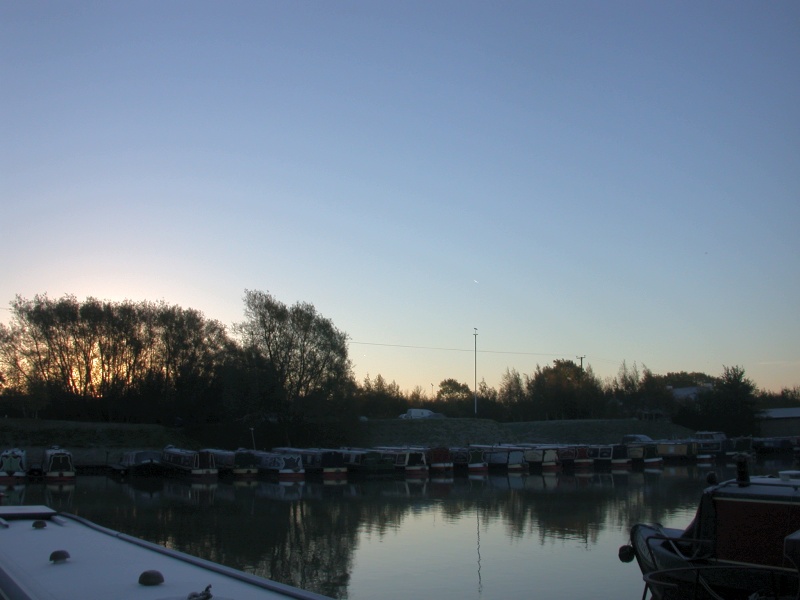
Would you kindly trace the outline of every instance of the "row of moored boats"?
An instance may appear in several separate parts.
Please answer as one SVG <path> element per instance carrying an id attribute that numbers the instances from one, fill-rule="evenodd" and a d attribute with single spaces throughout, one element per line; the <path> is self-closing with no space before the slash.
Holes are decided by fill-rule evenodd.
<path id="1" fill-rule="evenodd" d="M 719 432 L 698 432 L 690 440 L 655 440 L 639 435 L 626 436 L 619 444 L 519 444 L 471 445 L 460 447 L 385 446 L 366 448 L 309 448 L 277 447 L 269 451 L 241 448 L 236 450 L 208 449 L 197 450 L 168 446 L 160 450 L 137 450 L 125 452 L 118 463 L 105 466 L 120 475 L 152 475 L 183 474 L 198 479 L 211 479 L 221 476 L 244 478 L 268 476 L 284 480 L 301 479 L 308 475 L 320 475 L 326 478 L 342 478 L 349 474 L 368 476 L 400 474 L 413 478 L 451 471 L 479 474 L 494 470 L 503 470 L 509 473 L 554 472 L 559 470 L 656 468 L 665 462 L 678 461 L 714 462 L 753 452 L 753 438 L 729 439 Z M 16 448 L 0 453 L 0 483 L 11 483 L 31 478 L 41 478 L 51 481 L 62 481 L 74 478 L 76 473 L 72 454 L 64 448 L 53 446 L 45 450 L 41 463 L 29 466 L 25 450 Z"/>

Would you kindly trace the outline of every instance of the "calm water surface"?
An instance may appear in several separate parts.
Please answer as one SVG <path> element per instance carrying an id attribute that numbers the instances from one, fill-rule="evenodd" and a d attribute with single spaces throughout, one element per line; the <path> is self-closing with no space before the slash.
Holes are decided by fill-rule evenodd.
<path id="1" fill-rule="evenodd" d="M 337 598 L 358 600 L 415 598 L 440 600 L 545 598 L 549 600 L 588 598 L 636 600 L 642 597 L 643 584 L 636 564 L 622 564 L 617 558 L 618 547 L 626 542 L 630 525 L 640 521 L 657 521 L 667 526 L 686 527 L 692 518 L 708 472 L 714 469 L 720 479 L 736 477 L 734 467 L 667 466 L 659 471 L 515 476 L 458 477 L 420 482 L 400 480 L 355 480 L 333 484 L 311 481 L 288 485 L 262 481 L 239 485 L 223 481 L 208 486 L 175 479 L 139 479 L 123 483 L 105 476 L 79 476 L 75 485 L 58 487 L 34 483 L 5 490 L 7 504 L 46 504 L 123 532 L 269 578 Z M 753 473 L 774 473 L 792 464 L 778 460 L 755 464 Z"/>

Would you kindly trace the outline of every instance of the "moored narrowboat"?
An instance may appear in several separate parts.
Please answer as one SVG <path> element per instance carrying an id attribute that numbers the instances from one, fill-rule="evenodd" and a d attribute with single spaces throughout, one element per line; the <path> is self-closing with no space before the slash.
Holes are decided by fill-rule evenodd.
<path id="1" fill-rule="evenodd" d="M 525 452 L 525 458 L 532 472 L 550 473 L 559 471 L 562 467 L 558 455 L 558 448 L 553 445 L 533 445 L 530 450 Z"/>
<path id="2" fill-rule="evenodd" d="M 8 485 L 12 485 L 23 482 L 27 477 L 27 456 L 26 451 L 18 448 L 4 450 L 0 455 L 0 483 Z"/>
<path id="3" fill-rule="evenodd" d="M 587 446 L 588 455 L 593 461 L 593 466 L 597 469 L 602 469 L 610 467 L 612 463 L 613 450 L 613 446 L 609 444 L 595 444 Z"/>
<path id="4" fill-rule="evenodd" d="M 309 448 L 275 447 L 272 452 L 298 454 L 301 456 L 306 475 L 312 474 L 316 475 L 320 475 L 325 479 L 336 479 L 346 477 L 347 469 L 342 451 L 333 449 L 321 448 Z"/>
<path id="5" fill-rule="evenodd" d="M 584 471 L 593 467 L 594 467 L 594 456 L 590 455 L 589 449 L 589 445 L 576 445 L 574 448 L 573 466 L 575 470 Z"/>
<path id="6" fill-rule="evenodd" d="M 663 458 L 657 453 L 657 445 L 654 443 L 642 444 L 642 458 L 639 464 L 646 469 L 657 469 L 663 467 Z"/>
<path id="7" fill-rule="evenodd" d="M 161 452 L 157 450 L 131 450 L 123 453 L 118 464 L 112 466 L 120 475 L 141 476 L 147 477 L 163 475 L 165 470 L 161 462 Z"/>
<path id="8" fill-rule="evenodd" d="M 431 472 L 435 472 L 439 474 L 448 472 L 453 470 L 454 466 L 453 462 L 453 458 L 449 448 L 442 446 L 423 448 L 426 455 L 426 460 Z"/>
<path id="9" fill-rule="evenodd" d="M 472 447 L 451 447 L 450 450 L 453 461 L 454 470 L 465 471 L 469 474 L 476 475 L 482 475 L 488 473 L 488 464 L 481 449 Z"/>
<path id="10" fill-rule="evenodd" d="M 629 544 L 620 548 L 619 557 L 624 562 L 637 561 L 645 583 L 645 595 L 648 591 L 657 600 L 669 600 L 681 598 L 721 598 L 733 600 L 755 598 L 795 598 L 798 593 L 798 569 L 800 555 L 800 471 L 782 471 L 779 477 L 750 477 L 747 473 L 747 456 L 737 460 L 737 478 L 719 484 L 713 483 L 703 491 L 694 520 L 685 530 L 663 527 L 657 524 L 641 523 L 631 527 Z"/>
<path id="11" fill-rule="evenodd" d="M 474 444 L 469 447 L 479 449 L 483 451 L 484 458 L 488 464 L 489 469 L 504 470 L 510 473 L 518 473 L 529 472 L 530 468 L 524 458 L 524 451 L 519 447 L 514 446 L 492 445 L 486 445 Z"/>
<path id="12" fill-rule="evenodd" d="M 218 477 L 214 454 L 208 450 L 198 450 L 182 449 L 168 444 L 161 452 L 161 463 L 167 471 L 177 474 L 188 476 L 194 479 L 211 480 L 216 480 Z"/>
<path id="13" fill-rule="evenodd" d="M 234 470 L 236 453 L 232 450 L 228 450 L 212 448 L 207 448 L 201 451 L 203 452 L 207 452 L 213 455 L 214 459 L 214 463 L 219 475 L 232 475 Z"/>
<path id="14" fill-rule="evenodd" d="M 394 463 L 395 471 L 403 474 L 409 478 L 423 478 L 429 476 L 429 467 L 427 462 L 425 449 L 404 447 L 380 446 L 375 448 L 387 459 L 392 459 Z"/>
<path id="15" fill-rule="evenodd" d="M 612 448 L 610 465 L 612 470 L 626 470 L 632 468 L 632 460 L 629 455 L 627 446 L 623 444 L 614 444 L 610 447 Z"/>
<path id="16" fill-rule="evenodd" d="M 521 443 L 516 445 L 523 453 L 523 460 L 528 466 L 529 472 L 543 472 L 545 469 L 545 463 L 557 463 L 557 454 L 554 446 L 534 444 L 532 443 Z"/>
<path id="17" fill-rule="evenodd" d="M 42 474 L 46 482 L 68 482 L 73 481 L 76 477 L 76 473 L 72 453 L 58 446 L 51 446 L 44 451 L 41 468 Z"/>
<path id="18" fill-rule="evenodd" d="M 657 454 L 666 462 L 681 462 L 694 460 L 696 457 L 696 450 L 694 442 L 690 440 L 660 440 L 656 442 L 657 444 Z"/>
<path id="19" fill-rule="evenodd" d="M 234 463 L 232 473 L 235 480 L 250 480 L 256 478 L 259 472 L 258 463 L 258 458 L 255 454 L 255 451 L 243 448 L 239 448 L 234 453 Z"/>
<path id="20" fill-rule="evenodd" d="M 557 446 L 558 459 L 561 466 L 566 470 L 571 470 L 575 467 L 575 463 L 577 455 L 577 446 L 573 444 L 562 444 Z"/>
<path id="21" fill-rule="evenodd" d="M 628 454 L 632 462 L 633 467 L 652 468 L 659 468 L 663 463 L 663 459 L 658 453 L 658 447 L 656 442 L 646 435 L 633 434 L 624 436 L 622 442 L 626 447 Z"/>
<path id="22" fill-rule="evenodd" d="M 303 464 L 302 456 L 296 452 L 282 452 L 252 451 L 253 455 L 257 459 L 259 472 L 261 474 L 276 478 L 283 481 L 296 480 L 303 480 L 305 477 L 305 470 Z"/>
<path id="23" fill-rule="evenodd" d="M 725 433 L 717 431 L 696 431 L 693 437 L 696 450 L 696 460 L 701 463 L 712 463 L 724 458 L 731 445 Z"/>
<path id="24" fill-rule="evenodd" d="M 395 474 L 395 462 L 393 456 L 387 457 L 381 452 L 375 449 L 361 448 L 354 448 L 350 447 L 341 449 L 348 472 L 356 476 L 383 476 Z"/>

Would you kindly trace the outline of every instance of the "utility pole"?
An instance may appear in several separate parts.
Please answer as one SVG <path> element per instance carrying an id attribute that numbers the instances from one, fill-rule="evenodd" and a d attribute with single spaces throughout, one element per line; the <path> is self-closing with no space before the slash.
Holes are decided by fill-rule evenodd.
<path id="1" fill-rule="evenodd" d="M 477 356 L 477 328 L 474 328 L 474 413 L 477 418 Z"/>
<path id="2" fill-rule="evenodd" d="M 580 361 L 580 366 L 582 373 L 583 371 L 583 359 L 587 357 L 584 355 L 582 356 L 575 357 L 578 358 Z"/>

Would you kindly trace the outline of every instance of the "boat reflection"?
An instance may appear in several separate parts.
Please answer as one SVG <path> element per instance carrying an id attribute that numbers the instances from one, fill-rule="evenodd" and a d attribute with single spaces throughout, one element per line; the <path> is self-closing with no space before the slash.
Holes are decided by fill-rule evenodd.
<path id="1" fill-rule="evenodd" d="M 25 498 L 27 486 L 24 482 L 20 483 L 17 483 L 13 485 L 5 485 L 0 488 L 0 498 L 2 498 L 2 503 L 10 505 L 21 505 L 26 504 Z"/>
<path id="2" fill-rule="evenodd" d="M 186 478 L 168 478 L 164 480 L 163 491 L 164 498 L 194 506 L 204 506 L 213 504 L 215 499 L 216 491 L 218 486 L 218 482 L 206 482 L 196 481 Z"/>
<path id="3" fill-rule="evenodd" d="M 268 499 L 286 501 L 295 501 L 300 500 L 303 496 L 304 489 L 306 484 L 302 481 L 259 481 L 256 490 L 257 497 Z"/>
<path id="4" fill-rule="evenodd" d="M 67 510 L 72 504 L 73 497 L 76 487 L 74 483 L 51 483 L 49 482 L 44 484 L 45 490 L 45 504 L 50 507 L 56 510 Z"/>

